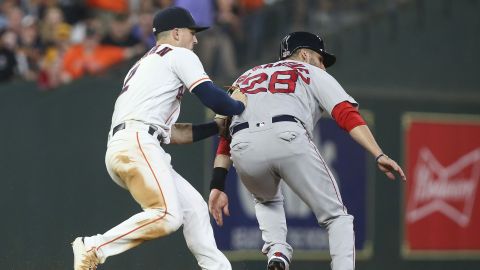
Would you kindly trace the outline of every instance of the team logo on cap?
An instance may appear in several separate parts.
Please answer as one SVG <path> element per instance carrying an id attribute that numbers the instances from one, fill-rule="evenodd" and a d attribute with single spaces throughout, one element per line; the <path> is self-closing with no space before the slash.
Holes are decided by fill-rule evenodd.
<path id="1" fill-rule="evenodd" d="M 456 161 L 447 167 L 443 167 L 428 148 L 422 148 L 419 153 L 419 158 L 414 170 L 415 183 L 412 189 L 408 203 L 406 216 L 408 223 L 413 223 L 420 220 L 429 215 L 437 212 L 442 214 L 460 226 L 465 227 L 469 224 L 472 215 L 478 183 L 480 179 L 480 148 L 477 149 L 461 157 Z"/>

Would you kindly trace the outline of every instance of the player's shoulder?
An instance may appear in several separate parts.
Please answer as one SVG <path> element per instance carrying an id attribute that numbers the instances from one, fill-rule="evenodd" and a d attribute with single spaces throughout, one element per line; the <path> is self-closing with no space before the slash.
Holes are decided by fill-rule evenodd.
<path id="1" fill-rule="evenodd" d="M 167 58 L 174 57 L 172 58 L 183 57 L 198 57 L 194 52 L 188 49 L 182 47 L 178 47 L 167 44 L 161 44 L 154 47 L 153 47 L 147 52 L 143 58 L 145 58 L 152 55 L 161 56 Z"/>
<path id="2" fill-rule="evenodd" d="M 168 46 L 168 48 L 172 49 L 172 55 L 174 55 L 178 57 L 191 57 L 198 58 L 198 57 L 192 50 L 185 48 L 182 47 Z"/>

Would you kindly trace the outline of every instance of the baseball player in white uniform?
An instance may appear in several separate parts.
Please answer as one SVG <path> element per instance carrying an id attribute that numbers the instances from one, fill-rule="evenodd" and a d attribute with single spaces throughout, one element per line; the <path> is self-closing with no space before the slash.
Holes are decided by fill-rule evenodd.
<path id="1" fill-rule="evenodd" d="M 248 95 L 249 106 L 242 114 L 233 117 L 230 129 L 232 138 L 229 146 L 227 139 L 221 138 L 215 161 L 209 201 L 209 210 L 219 226 L 223 224 L 223 214 L 229 215 L 227 195 L 223 192 L 226 173 L 231 163 L 229 153 L 240 179 L 254 197 L 256 215 L 264 242 L 262 252 L 268 256 L 267 270 L 288 270 L 292 255 L 292 248 L 286 241 L 287 229 L 282 195 L 279 184 L 282 179 L 312 210 L 321 226 L 327 228 L 333 270 L 353 270 L 355 266 L 355 253 L 353 219 L 344 205 L 335 179 L 312 139 L 313 129 L 322 114 L 328 114 L 360 144 L 376 158 L 378 167 L 391 179 L 395 179 L 394 171 L 405 181 L 405 175 L 397 163 L 384 154 L 357 109 L 357 103 L 325 69 L 336 61 L 335 56 L 325 51 L 323 40 L 317 35 L 306 32 L 295 32 L 288 35 L 282 40 L 280 48 L 280 61 L 255 67 L 247 71 L 235 81 L 234 86 L 240 88 L 242 92 Z"/>
<path id="2" fill-rule="evenodd" d="M 143 210 L 103 234 L 76 238 L 72 244 L 74 255 L 74 270 L 94 269 L 109 257 L 121 253 L 146 241 L 167 235 L 177 230 L 182 225 L 185 239 L 190 250 L 196 258 L 201 269 L 218 270 L 228 270 L 232 268 L 225 256 L 217 248 L 210 222 L 207 205 L 200 194 L 181 176 L 172 168 L 170 155 L 164 151 L 161 144 L 176 143 L 185 143 L 200 140 L 218 133 L 218 125 L 214 122 L 198 125 L 185 124 L 175 125 L 180 112 L 181 99 L 186 90 L 195 94 L 204 104 L 215 112 L 230 115 L 240 114 L 245 108 L 246 96 L 239 92 L 230 98 L 223 90 L 216 87 L 206 74 L 201 63 L 192 50 L 197 41 L 195 33 L 208 28 L 197 25 L 188 11 L 182 8 L 175 7 L 162 10 L 154 16 L 153 29 L 157 39 L 157 45 L 148 52 L 131 68 L 125 78 L 122 90 L 115 105 L 105 159 L 107 169 L 114 182 L 128 190 Z"/>

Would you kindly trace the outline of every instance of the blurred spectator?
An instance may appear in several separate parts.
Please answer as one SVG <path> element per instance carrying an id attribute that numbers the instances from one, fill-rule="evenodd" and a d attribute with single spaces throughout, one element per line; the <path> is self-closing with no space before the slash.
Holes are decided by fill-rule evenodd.
<path id="1" fill-rule="evenodd" d="M 182 7 L 190 11 L 196 22 L 200 25 L 213 26 L 215 19 L 215 11 L 214 2 L 211 0 L 175 0 L 173 5 L 177 6 Z"/>
<path id="2" fill-rule="evenodd" d="M 15 73 L 16 63 L 14 48 L 16 41 L 15 42 L 16 37 L 14 32 L 10 31 L 5 31 L 2 33 L 0 33 L 0 82 L 8 81 L 13 77 Z"/>
<path id="3" fill-rule="evenodd" d="M 6 14 L 5 10 L 4 3 L 1 3 L 0 6 L 0 31 L 6 29 L 8 25 L 8 21 L 5 14 Z"/>
<path id="4" fill-rule="evenodd" d="M 97 31 L 91 28 L 89 28 L 85 39 L 83 43 L 72 46 L 66 52 L 63 58 L 63 70 L 61 76 L 62 82 L 67 83 L 86 74 L 98 74 L 107 68 L 124 60 L 132 57 L 135 53 L 129 48 L 124 48 L 116 46 L 106 45 L 101 45 L 100 42 L 101 37 Z"/>
<path id="5" fill-rule="evenodd" d="M 102 44 L 109 45 L 124 47 L 131 47 L 137 45 L 141 45 L 141 41 L 133 34 L 131 22 L 129 16 L 126 14 L 116 14 L 110 24 L 107 33 L 103 38 L 101 42 Z"/>
<path id="6" fill-rule="evenodd" d="M 145 10 L 147 11 L 141 11 L 137 19 L 137 24 L 133 27 L 132 32 L 133 36 L 137 39 L 140 40 L 145 48 L 149 48 L 153 47 L 156 43 L 156 41 L 152 31 L 152 27 L 153 15 L 152 11 Z"/>
<path id="7" fill-rule="evenodd" d="M 63 83 L 61 75 L 63 67 L 62 63 L 64 55 L 70 46 L 71 28 L 68 24 L 62 23 L 53 28 L 53 32 L 51 36 L 51 40 L 46 46 L 44 54 L 42 59 L 40 63 L 40 73 L 38 77 L 38 84 L 41 89 L 51 89 L 56 87 Z"/>
<path id="8" fill-rule="evenodd" d="M 24 13 L 19 7 L 15 6 L 9 8 L 6 12 L 8 23 L 7 25 L 10 30 L 14 32 L 18 35 L 20 34 L 22 26 L 21 24 Z"/>
<path id="9" fill-rule="evenodd" d="M 199 44 L 195 47 L 199 55 L 202 59 L 206 70 L 211 76 L 220 76 L 227 78 L 236 76 L 238 67 L 236 58 L 234 42 L 232 36 L 239 36 L 235 33 L 231 32 L 236 26 L 230 27 L 237 24 L 239 21 L 233 11 L 234 0 L 176 0 L 174 5 L 183 7 L 191 11 L 193 18 L 201 25 L 210 26 L 211 30 L 199 33 Z M 223 22 L 217 20 L 221 16 L 216 9 L 216 5 L 222 10 L 222 14 Z"/>
<path id="10" fill-rule="evenodd" d="M 55 6 L 52 6 L 47 8 L 43 18 L 40 25 L 40 34 L 42 43 L 48 46 L 49 45 L 55 43 L 55 36 L 60 28 L 64 29 L 68 28 L 69 30 L 71 26 L 64 21 L 64 17 L 63 13 L 61 9 Z"/>
<path id="11" fill-rule="evenodd" d="M 17 53 L 18 69 L 20 76 L 27 80 L 36 80 L 39 70 L 40 70 L 39 63 L 41 59 L 41 53 L 42 47 L 39 34 L 36 25 L 36 20 L 33 16 L 27 15 L 22 20 L 22 28 L 20 33 L 19 46 L 17 49 Z"/>
<path id="12" fill-rule="evenodd" d="M 244 28 L 245 38 L 246 43 L 244 47 L 246 48 L 245 57 L 244 59 L 248 62 L 258 58 L 260 55 L 262 48 L 261 43 L 264 33 L 264 11 L 263 13 L 264 1 L 262 0 L 239 0 L 241 10 L 242 18 L 242 23 Z"/>
<path id="13" fill-rule="evenodd" d="M 64 15 L 65 20 L 68 24 L 73 25 L 84 20 L 86 18 L 87 14 L 87 9 L 85 4 L 85 0 L 57 0 L 58 4 Z"/>
<path id="14" fill-rule="evenodd" d="M 154 0 L 154 6 L 158 8 L 158 9 L 162 9 L 170 6 L 173 5 L 174 0 Z"/>
<path id="15" fill-rule="evenodd" d="M 241 19 L 239 15 L 239 8 L 237 4 L 237 1 L 233 0 L 217 0 L 218 13 L 217 16 L 217 23 L 229 33 L 234 41 L 243 40 L 243 31 Z"/>
<path id="16" fill-rule="evenodd" d="M 242 26 L 242 22 L 241 18 L 239 14 L 239 8 L 236 0 L 216 0 L 218 9 L 217 18 L 217 25 L 222 29 L 224 33 L 228 35 L 230 40 L 232 40 L 235 46 L 234 49 L 237 53 L 236 54 L 236 60 L 243 60 L 243 56 L 245 55 L 245 47 L 244 30 Z M 243 61 L 241 64 L 244 65 Z"/>

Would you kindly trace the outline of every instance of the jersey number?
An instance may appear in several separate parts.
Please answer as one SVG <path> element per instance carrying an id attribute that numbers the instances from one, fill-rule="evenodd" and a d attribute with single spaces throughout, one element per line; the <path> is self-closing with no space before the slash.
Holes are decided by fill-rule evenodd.
<path id="1" fill-rule="evenodd" d="M 128 83 L 129 81 L 133 76 L 136 72 L 139 66 L 139 61 L 130 71 L 127 76 L 127 79 L 126 79 L 122 88 L 122 90 L 119 95 L 120 95 L 126 91 L 127 91 L 129 86 Z"/>
<path id="2" fill-rule="evenodd" d="M 296 83 L 298 78 L 298 71 L 294 70 L 285 70 L 283 71 L 277 71 L 273 73 L 270 77 L 265 73 L 261 73 L 250 76 L 244 79 L 240 84 L 241 91 L 246 94 L 255 94 L 268 91 L 274 94 L 277 93 L 291 93 L 295 92 Z M 267 81 L 268 79 L 268 89 L 265 87 L 258 87 L 263 83 Z"/>
<path id="3" fill-rule="evenodd" d="M 131 69 L 128 74 L 126 79 L 123 85 L 122 90 L 119 95 L 120 95 L 126 91 L 127 91 L 129 87 L 128 83 L 132 77 L 133 77 L 137 70 L 140 64 L 140 61 L 138 61 Z M 158 46 L 154 47 L 142 57 L 142 59 L 151 54 L 155 53 L 162 57 L 163 56 L 167 53 L 171 51 L 172 51 L 172 49 L 168 47 L 166 47 L 161 50 L 157 52 L 156 51 L 157 47 Z"/>

